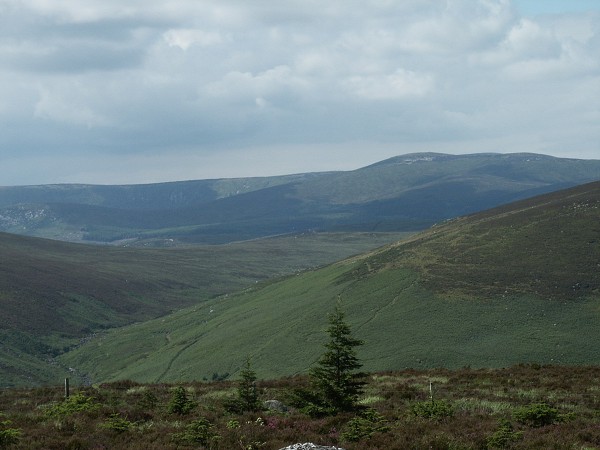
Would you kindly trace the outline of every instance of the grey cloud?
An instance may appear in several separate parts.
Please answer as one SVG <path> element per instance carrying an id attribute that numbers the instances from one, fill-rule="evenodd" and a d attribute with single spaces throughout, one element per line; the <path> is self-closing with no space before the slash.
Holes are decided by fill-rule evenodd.
<path id="1" fill-rule="evenodd" d="M 50 72 L 78 73 L 97 70 L 117 70 L 134 67 L 141 64 L 148 47 L 160 32 L 172 23 L 167 18 L 147 17 L 142 14 L 137 18 L 116 16 L 112 17 L 93 16 L 83 21 L 36 9 L 37 3 L 28 6 L 27 2 L 7 3 L 0 11 L 0 66 L 8 70 L 12 69 L 29 71 L 37 73 Z M 76 2 L 82 5 L 89 2 Z"/>
<path id="2" fill-rule="evenodd" d="M 95 42 L 80 42 L 78 43 L 69 43 L 44 49 L 25 49 L 18 54 L 4 55 L 2 66 L 27 71 L 39 74 L 44 72 L 79 73 L 98 70 L 102 71 L 117 70 L 139 66 L 143 60 L 144 56 L 143 48 L 130 48 Z"/>
<path id="3" fill-rule="evenodd" d="M 385 143 L 386 150 L 429 144 L 439 151 L 482 146 L 482 151 L 519 149 L 540 152 L 576 147 L 581 152 L 597 149 L 600 136 L 592 124 L 598 116 L 597 97 L 600 17 L 596 14 L 520 18 L 509 0 L 401 1 L 292 1 L 283 3 L 268 1 L 147 1 L 141 9 L 129 3 L 96 0 L 39 2 L 30 0 L 4 17 L 0 33 L 0 154 L 71 154 L 106 154 L 108 158 L 174 152 L 198 152 L 213 161 L 217 154 L 229 155 L 234 149 L 270 147 L 327 146 Z"/>

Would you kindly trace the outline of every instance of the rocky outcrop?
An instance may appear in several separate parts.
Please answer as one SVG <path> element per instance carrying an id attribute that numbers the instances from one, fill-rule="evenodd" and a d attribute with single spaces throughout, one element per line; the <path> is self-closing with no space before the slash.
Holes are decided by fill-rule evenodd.
<path id="1" fill-rule="evenodd" d="M 312 443 L 297 443 L 299 444 L 294 444 L 284 448 L 279 450 L 345 450 L 339 447 L 317 445 Z"/>
<path id="2" fill-rule="evenodd" d="M 267 409 L 271 411 L 275 411 L 277 412 L 284 413 L 288 411 L 288 407 L 281 402 L 277 400 L 268 400 L 263 402 L 263 406 Z"/>

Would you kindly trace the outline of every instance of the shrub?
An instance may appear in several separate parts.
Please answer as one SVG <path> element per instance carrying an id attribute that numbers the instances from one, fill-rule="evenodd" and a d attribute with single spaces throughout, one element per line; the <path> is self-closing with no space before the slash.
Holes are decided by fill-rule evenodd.
<path id="1" fill-rule="evenodd" d="M 535 403 L 515 410 L 513 414 L 514 419 L 520 423 L 536 428 L 541 427 L 562 421 L 567 416 L 560 416 L 558 409 L 552 407 L 545 403 Z"/>
<path id="2" fill-rule="evenodd" d="M 155 408 L 158 403 L 158 399 L 154 393 L 148 390 L 144 390 L 141 397 L 137 403 L 138 407 L 142 409 L 151 410 Z"/>
<path id="3" fill-rule="evenodd" d="M 452 417 L 454 413 L 454 408 L 447 402 L 443 400 L 435 401 L 431 400 L 429 401 L 425 401 L 414 403 L 411 407 L 411 411 L 415 416 L 434 420 L 440 420 L 448 417 Z"/>
<path id="4" fill-rule="evenodd" d="M 104 423 L 100 424 L 99 426 L 104 429 L 114 431 L 120 433 L 128 431 L 134 424 L 127 419 L 122 417 L 118 414 L 113 414 L 108 418 L 106 419 Z"/>
<path id="5" fill-rule="evenodd" d="M 86 396 L 82 393 L 78 393 L 69 397 L 61 402 L 48 405 L 45 406 L 47 416 L 52 417 L 62 417 L 72 415 L 79 412 L 92 411 L 99 408 L 100 404 L 96 403 L 93 397 Z"/>
<path id="6" fill-rule="evenodd" d="M 196 407 L 196 403 L 189 399 L 184 388 L 178 385 L 173 391 L 173 395 L 169 403 L 168 408 L 169 413 L 183 415 L 187 414 Z"/>
<path id="7" fill-rule="evenodd" d="M 236 429 L 241 427 L 240 423 L 238 420 L 232 419 L 227 422 L 226 427 L 229 429 Z"/>
<path id="8" fill-rule="evenodd" d="M 303 407 L 300 411 L 305 414 L 312 418 L 321 418 L 329 416 L 335 415 L 337 411 L 335 408 L 311 403 Z"/>
<path id="9" fill-rule="evenodd" d="M 373 409 L 370 408 L 363 411 L 359 416 L 355 417 L 349 421 L 341 435 L 342 439 L 351 442 L 356 442 L 365 439 L 370 439 L 372 435 L 378 432 L 386 432 L 390 430 L 386 420 L 383 416 Z"/>
<path id="10" fill-rule="evenodd" d="M 490 436 L 486 440 L 486 444 L 488 449 L 506 449 L 511 447 L 513 443 L 523 438 L 523 432 L 518 431 L 514 431 L 512 424 L 509 421 L 505 420 L 501 422 L 499 428 Z"/>
<path id="11" fill-rule="evenodd" d="M 215 371 L 212 375 L 211 380 L 214 381 L 223 381 L 230 377 L 229 371 L 222 374 L 220 374 L 216 372 Z"/>
<path id="12" fill-rule="evenodd" d="M 22 433 L 20 429 L 12 428 L 8 428 L 12 422 L 7 420 L 0 422 L 0 448 L 5 448 L 17 443 L 20 438 Z"/>
<path id="13" fill-rule="evenodd" d="M 288 403 L 293 406 L 299 409 L 302 413 L 307 415 L 312 418 L 320 418 L 332 415 L 334 415 L 336 411 L 335 409 L 323 403 L 323 401 L 319 394 L 306 388 L 295 388 L 288 395 Z"/>
<path id="14" fill-rule="evenodd" d="M 209 446 L 217 441 L 220 437 L 214 429 L 214 426 L 206 418 L 200 418 L 187 425 L 182 433 L 177 433 L 173 435 L 173 440 L 177 442 L 181 442 L 193 444 L 199 444 L 205 446 Z"/>

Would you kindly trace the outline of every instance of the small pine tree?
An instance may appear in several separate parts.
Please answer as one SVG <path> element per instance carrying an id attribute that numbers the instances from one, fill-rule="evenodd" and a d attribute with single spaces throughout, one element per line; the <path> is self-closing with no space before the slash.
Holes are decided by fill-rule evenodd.
<path id="1" fill-rule="evenodd" d="M 249 358 L 247 358 L 245 366 L 240 373 L 241 379 L 238 386 L 238 398 L 240 409 L 243 411 L 256 411 L 260 409 L 260 406 L 256 384 L 257 379 L 256 374 L 251 367 Z"/>
<path id="2" fill-rule="evenodd" d="M 362 345 L 363 341 L 353 338 L 349 326 L 345 321 L 345 315 L 338 305 L 334 311 L 329 316 L 329 326 L 327 330 L 330 340 L 325 345 L 326 351 L 317 362 L 317 366 L 311 369 L 310 374 L 311 380 L 324 404 L 334 411 L 350 411 L 355 409 L 364 384 L 362 380 L 363 374 L 355 372 L 363 366 L 356 356 L 355 347 Z"/>
<path id="3" fill-rule="evenodd" d="M 173 414 L 177 414 L 182 415 L 188 414 L 196 405 L 196 403 L 189 399 L 184 388 L 179 386 L 174 389 L 173 394 L 168 406 L 168 411 Z"/>

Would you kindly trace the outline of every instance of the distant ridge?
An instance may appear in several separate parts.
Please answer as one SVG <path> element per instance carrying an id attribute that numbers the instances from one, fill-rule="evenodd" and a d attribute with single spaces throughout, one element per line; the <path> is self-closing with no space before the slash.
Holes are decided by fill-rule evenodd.
<path id="1" fill-rule="evenodd" d="M 414 153 L 394 157 L 354 171 L 298 174 L 286 176 L 189 181 L 125 186 L 59 185 L 9 187 L 0 188 L 0 231 L 78 242 L 92 242 L 149 246 L 170 239 L 173 245 L 219 243 L 311 230 L 324 231 L 411 231 L 424 229 L 437 222 L 529 197 L 600 179 L 600 160 L 566 159 L 528 153 L 453 155 L 434 153 Z"/>

